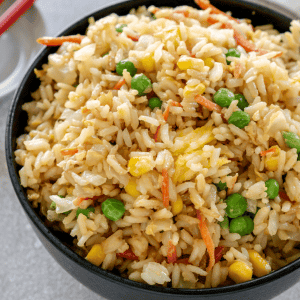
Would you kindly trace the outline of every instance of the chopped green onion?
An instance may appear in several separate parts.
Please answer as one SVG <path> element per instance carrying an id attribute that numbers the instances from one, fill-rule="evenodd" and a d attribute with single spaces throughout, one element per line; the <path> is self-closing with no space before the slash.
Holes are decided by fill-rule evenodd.
<path id="1" fill-rule="evenodd" d="M 129 26 L 126 24 L 118 24 L 118 26 L 117 24 L 115 28 L 117 32 L 122 33 L 123 32 L 123 28 Z"/>
<path id="2" fill-rule="evenodd" d="M 56 208 L 56 204 L 53 200 L 52 203 L 50 205 L 50 210 L 55 210 Z"/>
<path id="3" fill-rule="evenodd" d="M 220 182 L 214 185 L 216 186 L 218 191 L 227 190 L 228 189 L 226 181 L 225 183 L 224 183 L 220 181 L 218 181 Z"/>
<path id="4" fill-rule="evenodd" d="M 95 212 L 95 208 L 93 207 L 89 207 L 85 209 L 78 208 L 76 212 L 76 217 L 78 217 L 80 213 L 81 214 L 82 214 L 86 216 L 87 217 L 89 217 L 89 213 L 92 212 L 94 213 Z"/>

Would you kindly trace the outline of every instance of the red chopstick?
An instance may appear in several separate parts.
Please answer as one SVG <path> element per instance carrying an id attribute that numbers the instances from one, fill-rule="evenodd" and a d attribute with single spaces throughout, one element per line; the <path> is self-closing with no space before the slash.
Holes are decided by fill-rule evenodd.
<path id="1" fill-rule="evenodd" d="M 11 26 L 32 6 L 35 0 L 18 0 L 12 4 L 3 14 L 0 18 L 0 36 Z M 0 4 L 4 1 L 0 0 Z"/>

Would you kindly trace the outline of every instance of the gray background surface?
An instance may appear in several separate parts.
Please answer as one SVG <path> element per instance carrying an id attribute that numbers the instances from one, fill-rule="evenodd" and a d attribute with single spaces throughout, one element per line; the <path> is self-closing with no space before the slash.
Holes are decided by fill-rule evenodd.
<path id="1" fill-rule="evenodd" d="M 4 144 L 6 118 L 13 94 L 10 94 L 0 99 L 0 188 L 1 194 L 0 201 L 1 205 L 0 216 L 0 300 L 70 300 L 90 300 L 94 299 L 105 300 L 82 285 L 74 279 L 59 266 L 43 247 L 32 230 L 19 204 L 10 182 L 5 161 Z M 41 35 L 52 36 L 57 34 L 70 24 L 79 18 L 90 13 L 111 2 L 106 0 L 37 0 L 34 6 L 29 13 L 31 25 L 31 29 L 27 36 L 28 40 L 23 42 L 33 43 L 34 39 Z M 283 299 L 288 300 L 300 299 L 300 281 L 298 284 L 273 300 Z M 300 0 L 274 0 L 273 1 L 286 6 L 300 13 Z M 35 45 L 34 51 L 40 50 Z M 14 26 L 20 26 L 17 22 Z"/>

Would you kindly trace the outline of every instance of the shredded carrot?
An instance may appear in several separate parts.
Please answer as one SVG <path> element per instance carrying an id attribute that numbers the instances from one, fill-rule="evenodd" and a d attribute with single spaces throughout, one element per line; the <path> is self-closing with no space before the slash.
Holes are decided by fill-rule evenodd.
<path id="1" fill-rule="evenodd" d="M 279 191 L 279 196 L 282 200 L 287 201 L 293 202 L 291 200 L 285 191 Z"/>
<path id="2" fill-rule="evenodd" d="M 268 51 L 260 49 L 257 49 L 255 45 L 248 40 L 230 24 L 229 23 L 225 23 L 224 22 L 223 27 L 227 29 L 232 29 L 234 32 L 234 39 L 235 39 L 237 44 L 244 48 L 246 52 L 257 52 L 261 55 L 268 53 Z"/>
<path id="3" fill-rule="evenodd" d="M 197 211 L 197 217 L 200 221 L 198 225 L 199 227 L 202 238 L 206 246 L 209 256 L 209 264 L 206 270 L 207 272 L 211 271 L 215 263 L 215 249 L 213 241 L 209 231 L 204 217 L 198 209 Z"/>
<path id="4" fill-rule="evenodd" d="M 84 36 L 80 35 L 74 35 L 70 36 L 54 37 L 43 37 L 36 39 L 37 43 L 48 46 L 59 46 L 63 44 L 65 42 L 69 42 L 76 43 L 80 44 Z"/>
<path id="5" fill-rule="evenodd" d="M 168 103 L 172 106 L 178 107 L 182 107 L 181 103 L 177 102 L 173 100 Z"/>
<path id="6" fill-rule="evenodd" d="M 195 0 L 195 2 L 201 9 L 205 10 L 209 8 L 211 9 L 211 14 L 220 14 L 224 15 L 230 19 L 231 20 L 233 20 L 238 23 L 238 20 L 234 18 L 222 11 L 217 8 L 211 4 L 210 3 L 208 0 Z"/>
<path id="7" fill-rule="evenodd" d="M 82 108 L 81 112 L 85 114 L 86 113 L 90 113 L 91 111 L 91 110 L 86 108 L 85 106 L 84 108 Z"/>
<path id="8" fill-rule="evenodd" d="M 166 209 L 169 205 L 169 179 L 168 170 L 165 168 L 163 168 L 162 173 L 163 178 L 162 185 L 161 190 L 162 188 L 163 200 L 163 204 Z"/>
<path id="9" fill-rule="evenodd" d="M 221 22 L 219 20 L 211 16 L 208 16 L 207 21 L 208 23 L 212 25 L 216 23 Z"/>
<path id="10" fill-rule="evenodd" d="M 172 241 L 169 241 L 168 249 L 167 254 L 167 262 L 170 263 L 175 263 L 177 259 L 177 254 L 175 245 L 173 245 Z"/>
<path id="11" fill-rule="evenodd" d="M 79 197 L 77 198 L 73 201 L 73 204 L 76 206 L 78 206 L 86 199 L 82 197 Z"/>
<path id="12" fill-rule="evenodd" d="M 278 150 L 274 147 L 269 148 L 268 150 L 262 151 L 260 153 L 261 156 L 265 156 L 269 153 L 274 153 Z"/>
<path id="13" fill-rule="evenodd" d="M 180 264 L 178 263 L 187 264 L 185 265 L 190 264 L 189 259 L 190 258 L 180 258 L 182 259 L 177 259 L 175 263 Z"/>
<path id="14" fill-rule="evenodd" d="M 80 197 L 76 198 L 73 202 L 74 205 L 78 206 L 85 200 L 94 200 L 92 201 L 98 200 L 102 197 L 104 196 L 94 196 L 92 197 Z"/>
<path id="15" fill-rule="evenodd" d="M 161 125 L 159 125 L 156 130 L 155 134 L 154 135 L 154 141 L 157 142 L 159 130 L 160 130 Z"/>
<path id="16" fill-rule="evenodd" d="M 234 32 L 234 39 L 235 39 L 237 44 L 243 47 L 246 51 L 247 52 L 257 52 L 261 55 L 268 53 L 268 51 L 266 50 L 261 49 L 257 49 L 255 45 L 248 40 L 238 31 L 229 23 L 223 23 L 222 26 L 222 28 L 227 29 L 232 29 Z M 212 16 L 210 16 L 207 18 L 207 22 L 211 24 L 214 24 L 220 22 L 220 21 Z M 279 57 L 282 55 L 278 54 L 279 55 L 274 57 Z"/>
<path id="17" fill-rule="evenodd" d="M 283 54 L 283 52 L 280 52 L 275 56 L 272 58 L 277 58 L 282 56 Z"/>
<path id="18" fill-rule="evenodd" d="M 129 260 L 139 260 L 138 256 L 135 255 L 131 249 L 126 250 L 125 252 L 121 253 L 117 253 L 116 255 L 117 257 L 121 257 Z"/>
<path id="19" fill-rule="evenodd" d="M 190 56 L 194 58 L 197 56 L 191 52 L 190 51 Z"/>
<path id="20" fill-rule="evenodd" d="M 120 89 L 126 82 L 124 78 L 122 78 L 122 80 L 121 78 L 113 88 L 113 90 L 120 90 Z"/>
<path id="21" fill-rule="evenodd" d="M 234 70 L 234 78 L 237 78 L 235 79 L 239 78 L 242 72 L 243 68 L 242 64 L 236 61 L 235 63 Z"/>
<path id="22" fill-rule="evenodd" d="M 65 156 L 66 155 L 73 155 L 77 153 L 78 151 L 79 150 L 75 148 L 71 148 L 69 149 L 65 149 L 61 150 L 61 154 Z"/>
<path id="23" fill-rule="evenodd" d="M 224 23 L 223 26 L 224 28 L 229 29 L 233 29 L 234 33 L 234 39 L 236 40 L 237 44 L 241 46 L 248 52 L 256 51 L 256 46 L 245 38 L 244 36 L 235 29 L 234 29 L 232 25 L 228 23 Z"/>
<path id="24" fill-rule="evenodd" d="M 223 255 L 224 246 L 218 246 L 217 248 L 216 246 L 214 253 L 215 259 L 215 263 L 219 262 L 221 259 Z"/>
<path id="25" fill-rule="evenodd" d="M 163 114 L 163 117 L 165 121 L 167 121 L 169 114 L 170 106 L 168 105 L 165 110 Z"/>
<path id="26" fill-rule="evenodd" d="M 207 99 L 203 96 L 201 95 L 197 95 L 195 98 L 196 102 L 205 107 L 209 110 L 211 111 L 215 111 L 219 113 L 221 113 L 222 108 L 218 105 Z"/>
<path id="27" fill-rule="evenodd" d="M 136 35 L 136 36 L 131 35 L 127 35 L 127 37 L 131 39 L 133 41 L 138 41 L 140 37 L 141 36 Z"/>
<path id="28" fill-rule="evenodd" d="M 160 10 L 159 8 L 155 7 L 152 12 L 154 14 Z"/>
<path id="29" fill-rule="evenodd" d="M 185 17 L 189 17 L 189 11 L 183 10 L 177 10 L 173 13 L 183 14 Z"/>

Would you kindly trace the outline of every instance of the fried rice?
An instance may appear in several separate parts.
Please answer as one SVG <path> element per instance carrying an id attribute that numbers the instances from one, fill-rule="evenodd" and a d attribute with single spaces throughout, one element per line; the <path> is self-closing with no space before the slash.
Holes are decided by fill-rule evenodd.
<path id="1" fill-rule="evenodd" d="M 48 62 L 35 72 L 41 83 L 38 89 L 32 93 L 32 102 L 24 103 L 23 108 L 28 114 L 27 132 L 18 138 L 15 159 L 21 167 L 19 173 L 22 186 L 27 189 L 28 200 L 46 216 L 47 225 L 72 235 L 75 251 L 104 270 L 117 270 L 121 276 L 140 282 L 177 288 L 210 288 L 242 282 L 265 275 L 282 267 L 300 257 L 299 245 L 300 237 L 300 163 L 297 149 L 287 144 L 282 132 L 291 132 L 300 135 L 300 107 L 299 103 L 300 83 L 300 21 L 291 21 L 290 32 L 279 33 L 271 24 L 254 28 L 248 20 L 236 20 L 228 15 L 217 13 L 211 7 L 201 10 L 186 6 L 160 9 L 153 7 L 141 7 L 125 16 L 110 15 L 97 21 L 91 18 L 86 33 L 79 42 L 64 42 L 54 54 L 49 55 Z M 227 219 L 227 198 L 233 194 L 239 194 L 247 200 L 247 210 L 243 215 L 249 216 L 254 227 L 250 234 L 238 234 L 222 223 Z M 236 99 L 227 107 L 221 107 L 214 102 L 214 94 L 224 87 L 235 94 L 243 94 L 249 105 L 243 111 L 250 116 L 250 123 L 242 129 L 228 121 L 234 112 L 241 111 Z M 121 75 L 115 72 L 117 64 L 124 60 L 132 61 L 139 74 L 145 74 L 151 81 L 151 87 L 142 95 L 131 87 L 132 77 L 126 68 Z M 124 204 L 125 213 L 115 221 L 107 217 L 102 203 L 113 198 Z M 281 189 L 273 200 L 268 195 L 265 182 L 274 178 Z M 162 102 L 161 107 L 150 109 L 148 101 L 151 97 L 158 97 Z M 231 47 L 237 49 L 241 57 L 231 57 L 228 63 L 226 54 Z M 254 47 L 252 52 L 237 38 L 237 34 Z M 121 32 L 115 29 L 123 24 Z"/>

